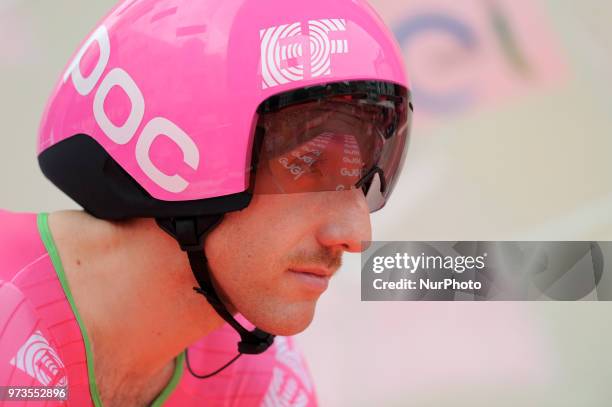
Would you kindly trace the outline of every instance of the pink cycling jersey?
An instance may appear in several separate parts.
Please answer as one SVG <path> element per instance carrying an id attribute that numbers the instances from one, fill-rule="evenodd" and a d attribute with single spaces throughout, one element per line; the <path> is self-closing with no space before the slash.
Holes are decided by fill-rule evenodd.
<path id="1" fill-rule="evenodd" d="M 93 372 L 92 356 L 87 333 L 81 321 L 62 268 L 62 264 L 47 224 L 47 215 L 19 214 L 0 211 L 0 386 L 67 386 L 69 399 L 65 401 L 27 401 L 28 406 L 41 405 L 102 406 Z M 277 337 L 273 346 L 262 355 L 244 355 L 229 367 L 211 378 L 200 380 L 190 374 L 184 362 L 184 352 L 177 356 L 175 371 L 169 383 L 152 404 L 154 406 L 317 406 L 316 397 L 312 381 L 303 359 L 291 338 Z M 198 373 L 209 372 L 223 365 L 236 354 L 237 334 L 226 325 L 189 347 L 189 358 L 192 369 Z M 0 401 L 0 406 L 17 406 L 27 402 Z"/>

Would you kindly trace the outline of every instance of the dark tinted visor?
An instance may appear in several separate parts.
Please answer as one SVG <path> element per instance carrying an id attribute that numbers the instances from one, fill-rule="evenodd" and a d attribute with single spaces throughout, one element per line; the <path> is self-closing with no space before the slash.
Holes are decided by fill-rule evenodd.
<path id="1" fill-rule="evenodd" d="M 254 193 L 265 194 L 337 191 L 358 188 L 364 190 L 371 212 L 382 208 L 394 188 L 405 157 L 410 129 L 412 107 L 407 89 L 392 83 L 366 81 L 352 81 L 309 87 L 274 96 L 262 104 L 258 110 L 253 162 L 256 166 Z"/>

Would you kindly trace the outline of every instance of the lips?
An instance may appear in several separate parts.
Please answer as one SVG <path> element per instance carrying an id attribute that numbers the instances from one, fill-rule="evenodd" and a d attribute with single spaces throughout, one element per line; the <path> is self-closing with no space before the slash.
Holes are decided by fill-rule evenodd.
<path id="1" fill-rule="evenodd" d="M 310 274 L 321 277 L 325 277 L 329 278 L 333 275 L 333 271 L 328 269 L 323 268 L 311 267 L 301 267 L 299 268 L 291 268 L 290 271 L 301 273 Z"/>
<path id="2" fill-rule="evenodd" d="M 330 278 L 333 274 L 332 270 L 320 268 L 292 268 L 288 270 L 302 285 L 308 289 L 323 293 L 328 287 Z"/>

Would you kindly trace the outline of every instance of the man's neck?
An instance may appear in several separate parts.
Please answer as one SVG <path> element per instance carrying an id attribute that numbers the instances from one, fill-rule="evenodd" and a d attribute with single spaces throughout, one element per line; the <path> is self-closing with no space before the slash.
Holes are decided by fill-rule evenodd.
<path id="1" fill-rule="evenodd" d="M 75 302 L 91 341 L 95 361 L 97 375 L 112 370 L 118 383 L 123 380 L 146 381 L 150 378 L 163 376 L 172 360 L 190 344 L 220 326 L 222 321 L 204 298 L 195 294 L 192 289 L 195 284 L 186 255 L 181 252 L 176 242 L 159 229 L 152 219 L 140 219 L 117 223 L 99 220 L 81 212 L 58 212 L 49 216 L 50 228 L 58 249 Z"/>

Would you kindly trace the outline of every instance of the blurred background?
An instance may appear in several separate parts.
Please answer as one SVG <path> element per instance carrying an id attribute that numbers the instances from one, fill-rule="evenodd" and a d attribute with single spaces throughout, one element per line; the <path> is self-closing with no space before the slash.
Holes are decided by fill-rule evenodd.
<path id="1" fill-rule="evenodd" d="M 411 150 L 392 202 L 373 218 L 374 240 L 612 240 L 612 83 L 612 2 L 595 0 L 372 0 L 372 4 L 392 29 L 403 50 L 412 81 L 416 109 Z M 547 303 L 360 303 L 360 256 L 350 254 L 327 294 L 321 299 L 314 324 L 298 338 L 309 362 L 322 406 L 612 406 L 612 329 L 610 304 L 601 302 Z M 115 0 L 76 1 L 0 0 L 0 118 L 3 130 L 0 146 L 0 208 L 21 211 L 46 211 L 77 207 L 42 177 L 35 158 L 36 131 L 46 99 L 73 51 Z"/>

